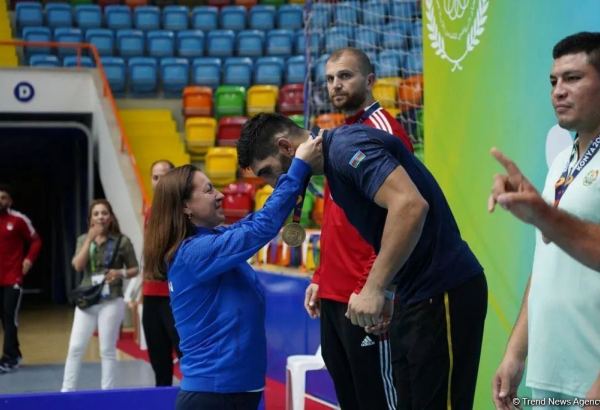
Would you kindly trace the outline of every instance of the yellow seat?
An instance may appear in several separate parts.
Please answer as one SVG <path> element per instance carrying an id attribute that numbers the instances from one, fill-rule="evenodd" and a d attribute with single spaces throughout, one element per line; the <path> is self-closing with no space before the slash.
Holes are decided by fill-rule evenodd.
<path id="1" fill-rule="evenodd" d="M 214 146 L 215 142 L 217 127 L 216 119 L 211 117 L 198 117 L 196 118 L 188 118 L 185 123 L 185 139 L 188 151 L 193 154 L 205 155 L 210 147 Z"/>
<path id="2" fill-rule="evenodd" d="M 223 186 L 235 182 L 237 171 L 237 151 L 235 147 L 213 147 L 209 148 L 205 158 L 205 172 L 214 185 L 219 186 Z"/>
<path id="3" fill-rule="evenodd" d="M 256 191 L 255 198 L 255 211 L 256 211 L 262 208 L 269 197 L 272 193 L 273 189 L 270 185 L 266 185 Z"/>
<path id="4" fill-rule="evenodd" d="M 276 111 L 276 106 L 279 90 L 277 86 L 269 85 L 254 85 L 248 90 L 247 99 L 247 115 L 250 117 L 262 112 L 266 112 L 271 113 Z"/>
<path id="5" fill-rule="evenodd" d="M 373 88 L 373 95 L 376 100 L 380 102 L 381 106 L 387 109 L 397 108 L 397 93 L 399 81 L 396 78 L 392 77 L 390 78 L 381 78 L 377 80 Z"/>
<path id="6" fill-rule="evenodd" d="M 154 123 L 157 122 L 167 122 L 172 120 L 172 114 L 170 110 L 166 109 L 123 109 L 119 111 L 121 117 L 124 122 L 141 122 L 145 123 L 150 122 Z"/>
<path id="7" fill-rule="evenodd" d="M 399 108 L 386 108 L 386 109 L 390 114 L 391 115 L 395 118 L 400 115 L 401 111 Z"/>

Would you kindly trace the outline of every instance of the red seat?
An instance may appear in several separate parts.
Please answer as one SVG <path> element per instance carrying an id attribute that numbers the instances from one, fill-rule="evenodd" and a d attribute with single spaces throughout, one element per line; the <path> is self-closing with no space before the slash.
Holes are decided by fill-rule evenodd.
<path id="1" fill-rule="evenodd" d="M 120 0 L 98 0 L 97 3 L 97 4 L 103 8 L 109 5 L 118 5 L 121 3 Z"/>
<path id="2" fill-rule="evenodd" d="M 226 6 L 231 4 L 231 1 L 229 0 L 208 0 L 207 3 L 207 5 L 211 6 L 220 7 Z"/>
<path id="3" fill-rule="evenodd" d="M 243 126 L 247 120 L 247 118 L 242 116 L 236 116 L 232 117 L 223 117 L 219 120 L 218 127 L 217 141 L 217 145 L 222 146 L 235 146 L 241 135 L 241 130 Z"/>
<path id="4" fill-rule="evenodd" d="M 281 88 L 279 92 L 278 111 L 282 114 L 287 115 L 300 114 L 304 113 L 304 84 L 287 84 Z"/>
<path id="5" fill-rule="evenodd" d="M 247 8 L 248 10 L 258 3 L 258 0 L 234 0 L 234 4 L 237 5 L 241 5 Z"/>
<path id="6" fill-rule="evenodd" d="M 148 0 L 124 0 L 124 3 L 127 5 L 132 9 L 139 6 L 144 6 L 148 5 Z"/>
<path id="7" fill-rule="evenodd" d="M 253 201 L 255 190 L 252 184 L 244 182 L 237 182 L 229 185 L 221 191 L 224 195 L 223 203 L 223 207 L 226 223 L 233 223 L 241 219 L 253 210 Z"/>

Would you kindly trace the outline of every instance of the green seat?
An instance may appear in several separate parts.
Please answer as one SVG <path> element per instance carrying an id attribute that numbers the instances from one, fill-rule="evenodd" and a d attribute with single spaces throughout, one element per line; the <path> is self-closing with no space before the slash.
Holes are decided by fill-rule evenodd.
<path id="1" fill-rule="evenodd" d="M 217 88 L 214 99 L 215 103 L 215 115 L 217 119 L 226 116 L 245 116 L 246 96 L 246 90 L 243 86 L 222 85 Z"/>
<path id="2" fill-rule="evenodd" d="M 289 118 L 297 125 L 302 128 L 306 127 L 305 126 L 304 121 L 304 117 L 303 115 L 295 114 L 287 117 Z"/>
<path id="3" fill-rule="evenodd" d="M 75 6 L 78 5 L 85 5 L 94 4 L 93 0 L 70 0 L 71 5 Z"/>
<path id="4" fill-rule="evenodd" d="M 260 4 L 265 5 L 279 6 L 284 4 L 287 3 L 283 0 L 260 0 Z"/>

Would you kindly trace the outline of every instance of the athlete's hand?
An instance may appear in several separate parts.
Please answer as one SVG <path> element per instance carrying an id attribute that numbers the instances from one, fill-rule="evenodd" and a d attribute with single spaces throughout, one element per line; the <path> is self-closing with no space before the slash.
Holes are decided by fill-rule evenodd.
<path id="1" fill-rule="evenodd" d="M 515 408 L 519 408 L 521 407 L 516 405 L 517 390 L 523 375 L 525 365 L 524 361 L 505 356 L 502 362 L 498 368 L 494 377 L 492 387 L 494 404 L 497 410 L 511 410 Z"/>
<path id="2" fill-rule="evenodd" d="M 29 259 L 25 258 L 22 263 L 22 274 L 25 275 L 29 272 L 32 266 L 32 262 Z"/>
<path id="3" fill-rule="evenodd" d="M 366 286 L 365 285 L 359 294 L 353 293 L 350 297 L 348 305 L 348 309 L 345 316 L 350 319 L 352 324 L 364 327 L 378 325 L 382 320 L 382 312 L 385 300 L 384 292 L 383 289 L 373 289 Z"/>
<path id="4" fill-rule="evenodd" d="M 313 172 L 317 168 L 319 168 L 323 160 L 322 151 L 322 132 L 317 137 L 313 138 L 309 137 L 306 141 L 299 145 L 295 152 L 295 156 L 304 161 L 310 165 Z"/>
<path id="5" fill-rule="evenodd" d="M 320 299 L 318 293 L 319 285 L 314 283 L 310 283 L 306 289 L 305 294 L 304 306 L 309 316 L 314 319 L 320 316 Z"/>
<path id="6" fill-rule="evenodd" d="M 390 327 L 393 315 L 394 307 L 394 300 L 390 300 L 386 298 L 383 306 L 382 313 L 381 322 L 380 322 L 374 326 L 366 326 L 365 331 L 376 335 L 380 335 L 388 332 Z"/>

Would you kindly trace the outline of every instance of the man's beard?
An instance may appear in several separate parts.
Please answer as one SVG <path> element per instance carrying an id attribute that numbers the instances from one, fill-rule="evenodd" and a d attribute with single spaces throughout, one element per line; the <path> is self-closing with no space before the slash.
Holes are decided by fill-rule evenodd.
<path id="1" fill-rule="evenodd" d="M 345 102 L 339 105 L 335 105 L 334 99 L 332 99 L 332 103 L 336 109 L 338 109 L 344 112 L 355 112 L 361 108 L 366 98 L 366 93 L 356 93 L 352 95 L 347 95 Z"/>
<path id="2" fill-rule="evenodd" d="M 279 154 L 279 160 L 281 164 L 281 168 L 283 173 L 287 173 L 287 172 L 291 166 L 292 160 L 293 158 L 286 156 L 282 154 Z"/>

